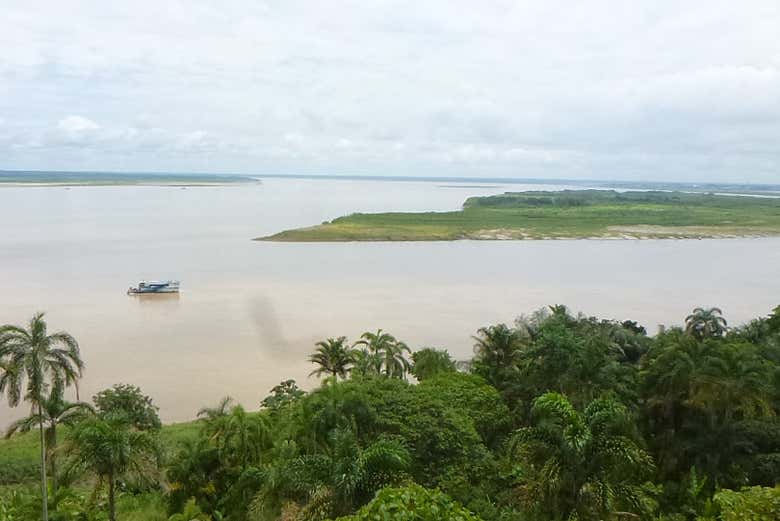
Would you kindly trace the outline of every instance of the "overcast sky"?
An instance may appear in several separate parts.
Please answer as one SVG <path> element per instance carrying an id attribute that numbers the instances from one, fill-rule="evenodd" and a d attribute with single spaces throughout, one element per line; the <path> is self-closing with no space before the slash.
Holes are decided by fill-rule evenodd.
<path id="1" fill-rule="evenodd" d="M 75 170 L 477 176 L 699 181 L 780 182 L 780 0 L 513 1 L 493 0 L 163 1 L 0 1 L 0 169 L 58 169 Z"/>

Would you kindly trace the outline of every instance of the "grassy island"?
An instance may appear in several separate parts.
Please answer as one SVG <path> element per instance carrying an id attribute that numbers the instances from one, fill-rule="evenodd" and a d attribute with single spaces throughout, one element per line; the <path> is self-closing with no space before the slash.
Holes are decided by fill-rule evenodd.
<path id="1" fill-rule="evenodd" d="M 314 226 L 284 231 L 258 240 L 300 242 L 380 241 L 420 241 L 468 239 L 485 240 L 595 238 L 701 238 L 762 236 L 780 234 L 780 199 L 694 193 L 650 191 L 619 192 L 611 190 L 567 190 L 554 192 L 541 191 L 509 192 L 499 195 L 469 198 L 459 211 L 361 214 L 356 213 Z"/>

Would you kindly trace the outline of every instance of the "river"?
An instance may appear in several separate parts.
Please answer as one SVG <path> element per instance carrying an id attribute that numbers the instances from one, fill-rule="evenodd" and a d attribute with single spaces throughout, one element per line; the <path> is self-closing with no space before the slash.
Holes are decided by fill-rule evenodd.
<path id="1" fill-rule="evenodd" d="M 289 228 L 314 224 L 354 211 L 455 210 L 468 196 L 532 189 L 559 189 L 563 186 L 484 185 L 426 182 L 289 179 L 265 179 L 262 184 L 194 187 L 148 186 L 100 187 L 0 187 L 0 323 L 24 323 L 36 311 L 46 311 L 50 328 L 67 330 L 79 340 L 87 368 L 81 387 L 83 398 L 115 383 L 133 383 L 152 396 L 164 421 L 190 420 L 201 406 L 213 404 L 228 394 L 254 409 L 273 385 L 294 377 L 304 389 L 315 385 L 307 358 L 317 340 L 342 335 L 355 339 L 365 330 L 386 329 L 413 347 L 445 347 L 459 360 L 470 357 L 475 329 L 551 304 L 564 303 L 574 310 L 605 318 L 638 320 L 654 333 L 658 324 L 678 325 L 694 306 L 720 305 L 731 325 L 768 313 L 780 300 L 780 239 L 489 241 L 305 244 L 256 242 L 249 239 Z M 183 282 L 180 296 L 130 297 L 124 291 L 140 279 L 175 278 Z M 27 410 L 24 405 L 13 411 L 0 404 L 0 427 Z"/>

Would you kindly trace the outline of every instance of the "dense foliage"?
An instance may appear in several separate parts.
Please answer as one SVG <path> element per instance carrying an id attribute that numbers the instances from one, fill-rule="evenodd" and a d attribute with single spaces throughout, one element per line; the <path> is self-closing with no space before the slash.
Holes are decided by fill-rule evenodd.
<path id="1" fill-rule="evenodd" d="M 158 415 L 158 409 L 153 403 L 151 398 L 143 394 L 137 386 L 126 384 L 117 384 L 109 389 L 105 389 L 94 396 L 93 400 L 98 411 L 103 414 L 108 413 L 115 415 L 123 415 L 127 421 L 141 430 L 159 429 L 162 425 Z"/>
<path id="2" fill-rule="evenodd" d="M 395 521 L 480 521 L 479 518 L 455 502 L 445 494 L 439 491 L 426 489 L 418 485 L 410 485 L 403 488 L 385 488 L 368 504 L 353 515 L 340 518 L 337 521 L 372 521 L 378 519 L 391 519 Z"/>
<path id="3" fill-rule="evenodd" d="M 189 436 L 166 446 L 161 442 L 170 427 L 158 428 L 156 407 L 138 388 L 118 385 L 95 396 L 95 407 L 66 403 L 60 394 L 68 378 L 43 383 L 31 402 L 41 410 L 15 425 L 15 430 L 66 425 L 65 441 L 55 451 L 65 463 L 59 488 L 50 480 L 52 520 L 132 519 L 132 507 L 148 519 L 258 521 L 392 520 L 579 521 L 615 520 L 714 521 L 778 519 L 780 504 L 780 311 L 731 329 L 718 308 L 696 308 L 679 327 L 664 329 L 652 337 L 637 322 L 606 320 L 573 314 L 560 304 L 518 318 L 513 324 L 492 324 L 476 331 L 473 358 L 456 362 L 446 350 L 425 348 L 415 351 L 385 330 L 364 333 L 352 344 L 343 335 L 318 342 L 309 360 L 322 384 L 306 393 L 289 379 L 272 388 L 255 413 L 227 398 L 201 410 Z M 41 489 L 0 488 L 0 521 L 30 519 L 41 516 Z M 7 353 L 1 360 L 4 382 L 16 378 L 16 367 Z M 47 435 L 50 452 L 56 440 Z"/>

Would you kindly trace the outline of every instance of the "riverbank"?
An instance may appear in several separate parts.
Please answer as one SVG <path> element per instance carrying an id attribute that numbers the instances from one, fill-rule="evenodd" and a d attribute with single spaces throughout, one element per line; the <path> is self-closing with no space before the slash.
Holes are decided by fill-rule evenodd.
<path id="1" fill-rule="evenodd" d="M 452 212 L 356 213 L 314 226 L 283 231 L 257 240 L 286 242 L 409 241 L 568 239 L 601 238 L 612 239 L 684 239 L 762 237 L 780 234 L 780 199 L 676 192 L 619 192 L 608 190 L 568 190 L 559 192 L 526 191 L 492 196 L 468 198 L 461 210 Z"/>

